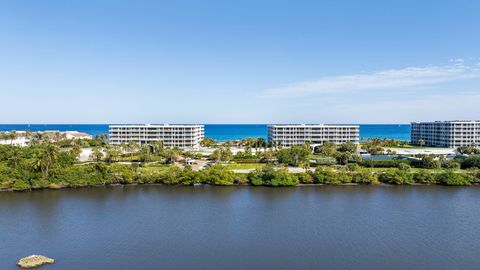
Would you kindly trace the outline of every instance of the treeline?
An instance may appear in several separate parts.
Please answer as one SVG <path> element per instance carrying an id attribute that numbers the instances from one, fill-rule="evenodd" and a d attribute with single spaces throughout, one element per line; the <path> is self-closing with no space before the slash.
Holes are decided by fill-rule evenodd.
<path id="1" fill-rule="evenodd" d="M 410 159 L 376 160 L 361 160 L 358 164 L 363 167 L 370 168 L 397 168 L 401 166 L 407 165 L 415 168 L 434 169 L 461 169 L 480 168 L 480 155 L 471 155 L 465 158 L 460 158 L 448 160 L 443 157 L 442 155 L 438 156 L 434 155 L 418 155 L 417 159 Z"/>
<path id="2" fill-rule="evenodd" d="M 336 170 L 330 167 L 318 167 L 313 171 L 309 171 L 298 173 L 290 173 L 284 168 L 277 169 L 268 165 L 261 169 L 253 171 L 248 174 L 237 174 L 223 165 L 215 165 L 199 171 L 194 171 L 188 167 L 182 169 L 174 165 L 163 171 L 149 170 L 144 170 L 136 164 L 115 164 L 95 163 L 86 165 L 77 165 L 61 168 L 54 174 L 47 176 L 37 173 L 25 178 L 25 175 L 6 174 L 4 164 L 0 169 L 0 188 L 17 191 L 50 188 L 72 188 L 101 186 L 119 184 L 151 184 L 180 185 L 191 185 L 200 184 L 221 185 L 249 184 L 255 186 L 295 186 L 299 184 L 369 184 L 373 185 L 382 183 L 396 185 L 429 184 L 454 185 L 468 185 L 480 183 L 480 170 L 459 171 L 445 170 L 438 172 L 434 172 L 427 170 L 413 171 L 408 168 L 387 169 L 383 171 L 374 171 L 356 166 L 350 166 Z"/>

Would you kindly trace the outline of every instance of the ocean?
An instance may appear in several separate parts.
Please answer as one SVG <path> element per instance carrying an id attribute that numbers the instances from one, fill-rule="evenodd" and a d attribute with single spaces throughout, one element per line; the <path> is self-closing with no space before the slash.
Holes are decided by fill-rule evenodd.
<path id="1" fill-rule="evenodd" d="M 220 141 L 233 140 L 237 140 L 248 137 L 259 137 L 267 139 L 267 124 L 205 124 L 205 136 Z M 30 124 L 0 124 L 0 131 L 25 130 L 35 131 L 50 130 L 69 131 L 73 130 L 88 133 L 92 135 L 108 134 L 108 124 Z M 383 138 L 396 139 L 406 141 L 410 141 L 410 125 L 406 124 L 360 124 L 360 136 L 361 140 L 365 140 L 369 138 Z"/>

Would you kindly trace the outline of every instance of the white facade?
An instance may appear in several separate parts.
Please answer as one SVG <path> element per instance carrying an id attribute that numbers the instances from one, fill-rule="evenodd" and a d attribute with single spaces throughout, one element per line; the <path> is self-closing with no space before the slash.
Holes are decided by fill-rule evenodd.
<path id="1" fill-rule="evenodd" d="M 161 141 L 165 147 L 178 147 L 184 149 L 199 149 L 201 140 L 204 138 L 204 125 L 165 124 L 142 124 L 140 125 L 113 125 L 109 126 L 109 140 L 112 145 L 126 144 L 130 142 L 136 142 L 140 144 L 146 144 Z"/>
<path id="2" fill-rule="evenodd" d="M 341 144 L 347 142 L 359 143 L 359 125 L 337 125 L 315 124 L 294 124 L 288 125 L 280 124 L 278 125 L 268 125 L 268 138 L 269 142 L 277 142 L 286 147 L 304 144 L 308 142 L 315 144 L 322 144 L 325 142 L 331 142 L 335 144 Z"/>
<path id="3" fill-rule="evenodd" d="M 62 132 L 62 135 L 64 135 L 66 139 L 76 140 L 85 139 L 92 139 L 92 136 L 88 134 L 83 132 L 73 131 L 65 131 L 67 132 Z"/>
<path id="4" fill-rule="evenodd" d="M 454 147 L 465 146 L 480 145 L 480 121 L 438 121 L 434 122 L 411 122 L 411 143 L 418 145 L 422 139 L 426 146 L 447 147 L 456 148 Z"/>
<path id="5" fill-rule="evenodd" d="M 28 138 L 24 137 L 18 137 L 14 139 L 8 139 L 6 140 L 0 139 L 0 144 L 5 145 L 19 146 L 24 147 L 28 145 L 30 141 Z"/>

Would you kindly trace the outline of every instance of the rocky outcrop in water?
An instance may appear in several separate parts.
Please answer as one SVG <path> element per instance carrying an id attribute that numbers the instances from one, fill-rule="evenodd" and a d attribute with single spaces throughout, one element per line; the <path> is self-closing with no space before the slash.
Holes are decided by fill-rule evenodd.
<path id="1" fill-rule="evenodd" d="M 39 255 L 33 255 L 20 259 L 16 264 L 22 268 L 32 268 L 40 266 L 46 264 L 52 264 L 54 263 L 54 259 L 49 258 L 45 256 Z"/>

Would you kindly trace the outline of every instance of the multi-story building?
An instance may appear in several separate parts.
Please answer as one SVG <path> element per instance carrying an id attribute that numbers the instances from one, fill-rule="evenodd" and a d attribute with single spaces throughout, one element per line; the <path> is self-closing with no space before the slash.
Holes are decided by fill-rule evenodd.
<path id="1" fill-rule="evenodd" d="M 446 121 L 424 122 L 411 122 L 411 142 L 416 145 L 423 144 L 427 146 L 445 147 L 449 147 L 453 148 L 461 146 L 465 146 L 480 145 L 480 121 Z"/>
<path id="2" fill-rule="evenodd" d="M 204 137 L 204 125 L 172 124 L 142 124 L 140 125 L 109 125 L 109 138 L 110 144 L 115 145 L 123 144 L 131 142 L 136 142 L 142 145 L 145 144 L 161 141 L 165 147 L 178 147 L 184 149 L 198 149 L 201 141 Z"/>
<path id="3" fill-rule="evenodd" d="M 331 142 L 337 144 L 348 142 L 359 143 L 359 125 L 337 125 L 315 124 L 277 124 L 268 126 L 268 138 L 269 142 L 277 142 L 286 148 L 295 145 L 300 145 L 309 142 L 315 144 L 322 144 L 325 142 Z"/>

